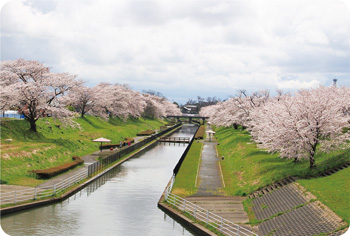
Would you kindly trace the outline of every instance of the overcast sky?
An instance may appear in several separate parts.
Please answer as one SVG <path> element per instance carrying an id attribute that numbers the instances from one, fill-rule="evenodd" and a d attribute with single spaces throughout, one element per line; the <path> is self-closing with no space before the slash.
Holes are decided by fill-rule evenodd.
<path id="1" fill-rule="evenodd" d="M 332 84 L 333 78 L 337 78 L 339 85 L 350 86 L 350 17 L 349 2 L 338 0 L 320 1 L 304 0 L 224 1 L 184 0 L 180 1 L 168 0 L 120 0 L 116 1 L 100 0 L 86 0 L 29 1 L 9 0 L 1 9 L 1 60 L 12 60 L 21 58 L 43 62 L 57 72 L 67 72 L 78 75 L 91 87 L 101 82 L 128 84 L 135 90 L 139 91 L 151 89 L 163 93 L 169 100 L 184 103 L 190 98 L 214 96 L 224 99 L 236 93 L 238 89 L 245 89 L 251 92 L 261 89 L 268 89 L 272 92 L 277 89 L 292 90 Z"/>

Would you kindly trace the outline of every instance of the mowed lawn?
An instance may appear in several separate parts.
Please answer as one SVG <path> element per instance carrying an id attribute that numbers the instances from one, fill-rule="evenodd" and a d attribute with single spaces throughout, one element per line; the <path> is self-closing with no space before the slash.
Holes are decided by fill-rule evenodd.
<path id="1" fill-rule="evenodd" d="M 196 179 L 201 152 L 203 144 L 200 142 L 194 141 L 183 162 L 176 177 L 176 180 L 172 190 L 172 194 L 173 193 L 182 197 L 191 195 L 195 194 L 197 190 L 196 183 Z"/>
<path id="2" fill-rule="evenodd" d="M 289 159 L 280 158 L 278 153 L 271 154 L 264 150 L 258 148 L 256 144 L 252 141 L 248 132 L 244 130 L 236 130 L 232 128 L 217 128 L 215 136 L 220 144 L 217 146 L 219 155 L 225 157 L 221 162 L 222 169 L 226 186 L 225 191 L 227 195 L 234 196 L 236 195 L 245 196 L 272 183 L 292 176 L 301 177 L 317 175 L 318 172 L 322 172 L 326 165 L 339 165 L 333 161 L 329 163 L 325 160 L 337 156 L 343 157 L 335 159 L 340 160 L 345 156 L 348 160 L 350 157 L 349 152 L 343 154 L 345 150 L 340 150 L 329 153 L 317 153 L 315 158 L 317 167 L 312 169 L 309 168 L 309 160 L 295 162 Z"/>
<path id="3" fill-rule="evenodd" d="M 160 128 L 166 122 L 162 120 L 144 119 L 131 119 L 124 121 L 120 119 L 114 118 L 107 121 L 98 117 L 88 116 L 82 118 L 75 119 L 82 129 L 67 127 L 52 118 L 42 118 L 37 123 L 38 133 L 29 131 L 29 123 L 24 120 L 1 120 L 1 184 L 8 184 L 30 186 L 35 186 L 43 181 L 35 178 L 29 171 L 36 169 L 43 169 L 63 164 L 72 161 L 72 155 L 82 156 L 89 154 L 98 150 L 99 143 L 92 142 L 92 140 L 101 137 L 108 138 L 114 143 L 118 143 L 126 137 L 135 137 L 138 132 L 151 129 L 155 130 Z M 6 141 L 6 139 L 12 139 L 12 142 Z"/>
<path id="4" fill-rule="evenodd" d="M 299 183 L 310 192 L 317 197 L 317 199 L 326 205 L 339 216 L 346 221 L 349 226 L 350 222 L 350 167 L 345 169 L 341 170 L 336 173 L 329 176 L 311 179 L 298 180 L 297 182 Z"/>

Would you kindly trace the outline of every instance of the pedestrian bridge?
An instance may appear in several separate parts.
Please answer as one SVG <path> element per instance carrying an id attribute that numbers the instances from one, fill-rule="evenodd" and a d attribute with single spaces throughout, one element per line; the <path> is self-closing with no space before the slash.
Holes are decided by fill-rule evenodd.
<path id="1" fill-rule="evenodd" d="M 179 122 L 180 118 L 190 119 L 189 120 L 190 124 L 192 121 L 192 119 L 201 119 L 204 123 L 205 119 L 208 119 L 209 117 L 200 116 L 199 114 L 183 114 L 181 115 L 168 115 L 167 118 L 176 118 Z"/>
<path id="2" fill-rule="evenodd" d="M 159 140 L 159 142 L 163 142 L 178 143 L 190 143 L 190 138 L 188 137 L 161 137 Z"/>

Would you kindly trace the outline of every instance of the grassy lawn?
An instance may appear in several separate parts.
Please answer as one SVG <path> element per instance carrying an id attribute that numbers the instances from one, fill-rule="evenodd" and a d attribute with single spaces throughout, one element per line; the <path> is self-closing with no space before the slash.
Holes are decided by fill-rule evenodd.
<path id="1" fill-rule="evenodd" d="M 234 196 L 239 195 L 244 196 L 250 193 L 274 182 L 292 176 L 298 176 L 300 177 L 316 175 L 318 172 L 322 172 L 323 168 L 338 164 L 336 160 L 342 161 L 341 158 L 327 162 L 326 160 L 332 157 L 339 155 L 349 160 L 350 156 L 349 152 L 343 155 L 344 150 L 341 150 L 326 154 L 322 153 L 315 154 L 317 168 L 310 170 L 308 160 L 297 162 L 290 160 L 280 158 L 278 154 L 271 154 L 263 150 L 259 149 L 255 143 L 251 141 L 251 137 L 247 131 L 234 130 L 233 128 L 218 128 L 215 135 L 220 145 L 217 146 L 219 156 L 224 156 L 225 160 L 221 160 L 221 164 L 226 186 L 225 190 L 226 194 Z"/>
<path id="2" fill-rule="evenodd" d="M 347 168 L 329 176 L 311 179 L 298 180 L 297 182 L 299 183 L 310 192 L 317 197 L 317 199 L 326 205 L 339 216 L 346 221 L 349 226 L 350 222 L 350 168 Z"/>
<path id="3" fill-rule="evenodd" d="M 196 193 L 197 189 L 197 187 L 195 186 L 198 167 L 198 164 L 201 152 L 202 146 L 203 144 L 200 142 L 194 141 L 184 160 L 178 173 L 176 177 L 176 179 L 172 192 L 173 193 L 182 197 L 185 196 L 191 195 Z"/>
<path id="4" fill-rule="evenodd" d="M 118 143 L 126 137 L 135 137 L 138 132 L 150 129 L 158 129 L 166 123 L 165 121 L 148 119 L 130 119 L 125 122 L 119 119 L 111 119 L 107 121 L 97 117 L 87 116 L 84 118 L 76 118 L 82 129 L 68 127 L 64 127 L 59 121 L 51 118 L 46 118 L 40 119 L 37 123 L 38 133 L 29 131 L 29 123 L 23 120 L 6 119 L 1 121 L 1 183 L 28 186 L 35 186 L 43 181 L 37 179 L 31 174 L 28 173 L 29 170 L 38 169 L 43 169 L 63 164 L 71 161 L 73 155 L 82 156 L 98 150 L 99 143 L 92 142 L 92 140 L 101 137 L 109 139 L 114 143 Z M 7 142 L 6 139 L 12 139 L 12 142 Z"/>

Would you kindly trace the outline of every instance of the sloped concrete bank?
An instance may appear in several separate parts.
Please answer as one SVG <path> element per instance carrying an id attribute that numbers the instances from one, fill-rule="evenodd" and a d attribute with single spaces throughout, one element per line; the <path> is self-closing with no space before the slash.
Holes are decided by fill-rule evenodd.
<path id="1" fill-rule="evenodd" d="M 87 181 L 77 186 L 58 197 L 48 198 L 50 199 L 39 200 L 32 202 L 8 207 L 0 209 L 0 215 L 5 215 L 20 211 L 29 209 L 46 205 L 55 203 L 60 202 L 65 200 L 87 186 L 89 184 L 105 174 L 114 168 L 120 165 L 137 154 L 143 151 L 147 148 L 152 146 L 153 144 L 154 146 L 157 141 L 158 140 L 154 140 L 149 143 L 138 150 L 126 158 L 123 159 L 114 164 L 110 167 L 104 170 L 100 173 L 87 180 Z M 183 126 L 174 126 L 172 130 L 163 135 L 163 136 L 167 136 L 175 132 L 181 128 Z"/>

